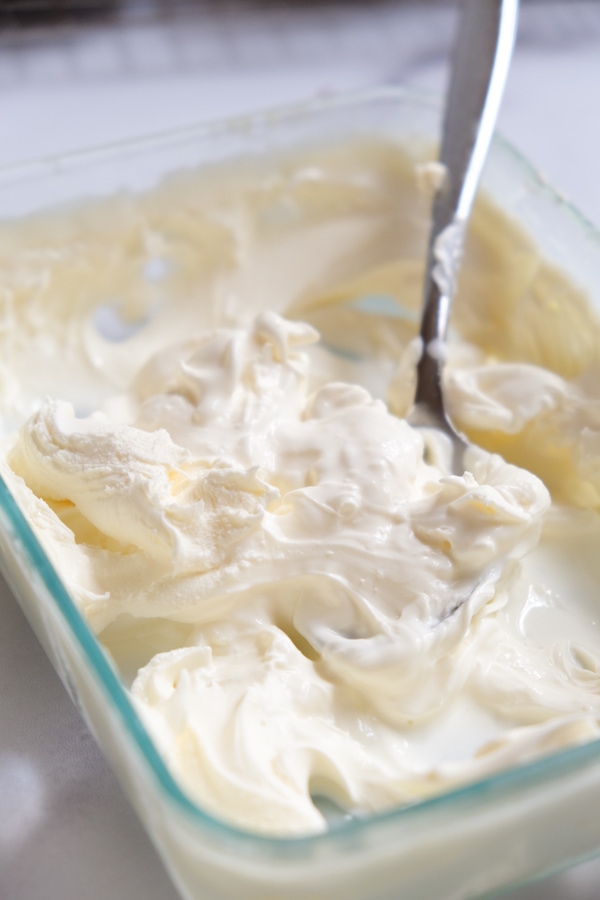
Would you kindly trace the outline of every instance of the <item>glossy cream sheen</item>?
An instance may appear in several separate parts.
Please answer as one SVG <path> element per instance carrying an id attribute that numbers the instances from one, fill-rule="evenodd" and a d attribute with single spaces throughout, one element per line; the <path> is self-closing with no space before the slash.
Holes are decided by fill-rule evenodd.
<path id="1" fill-rule="evenodd" d="M 364 361 L 355 351 L 356 332 L 378 327 L 376 314 L 335 318 L 350 295 L 399 280 L 397 264 L 370 266 L 324 291 L 319 301 L 305 293 L 304 311 L 328 333 L 325 345 L 312 324 L 283 316 L 280 297 L 256 294 L 252 251 L 268 273 L 268 241 L 230 211 L 222 218 L 239 240 L 232 284 L 249 283 L 252 315 L 243 304 L 217 325 L 198 324 L 186 340 L 165 329 L 165 346 L 157 351 L 157 331 L 133 339 L 141 365 L 126 390 L 118 390 L 90 414 L 75 414 L 72 402 L 48 397 L 8 443 L 3 472 L 86 618 L 120 666 L 140 713 L 172 770 L 195 800 L 217 815 L 244 827 L 272 834 L 308 833 L 327 827 L 317 796 L 357 815 L 402 804 L 600 734 L 600 640 L 596 630 L 593 548 L 600 533 L 595 501 L 599 466 L 595 397 L 589 372 L 572 377 L 530 359 L 491 359 L 463 300 L 464 337 L 449 348 L 447 387 L 452 412 L 464 428 L 487 436 L 488 450 L 472 449 L 464 476 L 449 475 L 443 436 L 414 429 L 403 418 L 410 406 L 418 348 L 408 332 L 393 335 L 402 355 L 396 366 L 384 353 Z M 548 463 L 526 436 L 532 428 L 545 429 L 569 461 L 568 483 L 556 502 L 543 482 Z M 322 221 L 311 265 L 326 272 L 343 228 Z M 283 255 L 301 271 L 310 234 L 299 232 Z M 350 216 L 355 235 L 372 225 L 379 212 L 363 202 Z M 337 203 L 325 170 L 312 176 L 322 191 L 318 216 Z M 574 534 L 588 582 L 571 573 Z M 490 450 L 505 450 L 508 441 L 522 465 L 512 465 Z M 368 196 L 380 175 L 375 152 L 371 180 L 361 182 Z M 400 260 L 400 282 L 410 291 L 412 268 Z M 361 183 L 355 173 L 348 183 L 347 201 Z"/>

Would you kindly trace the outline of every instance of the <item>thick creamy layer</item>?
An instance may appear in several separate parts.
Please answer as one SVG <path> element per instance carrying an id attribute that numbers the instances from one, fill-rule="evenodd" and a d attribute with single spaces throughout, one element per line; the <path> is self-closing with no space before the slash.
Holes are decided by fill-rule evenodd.
<path id="1" fill-rule="evenodd" d="M 87 389 L 54 389 L 13 436 L 9 425 L 33 404 L 39 370 L 14 389 L 4 384 L 5 476 L 90 625 L 113 656 L 155 741 L 189 794 L 214 813 L 247 828 L 274 834 L 305 833 L 327 827 L 317 797 L 323 796 L 356 815 L 406 802 L 600 735 L 600 637 L 596 631 L 598 570 L 593 549 L 600 537 L 600 428 L 597 344 L 577 338 L 583 323 L 599 328 L 578 293 L 556 274 L 563 301 L 569 305 L 574 348 L 557 351 L 553 331 L 528 347 L 510 340 L 510 320 L 502 317 L 508 295 L 536 321 L 530 294 L 540 295 L 543 266 L 523 237 L 488 207 L 474 223 L 480 252 L 467 261 L 457 320 L 461 335 L 450 345 L 446 388 L 452 414 L 486 449 L 472 449 L 463 477 L 448 474 L 443 436 L 414 429 L 403 418 L 410 409 L 418 344 L 414 342 L 414 292 L 421 276 L 417 250 L 396 261 L 396 239 L 420 204 L 405 161 L 376 145 L 325 156 L 318 167 L 299 164 L 260 181 L 253 172 L 202 208 L 202 229 L 192 215 L 187 221 L 195 240 L 201 232 L 203 265 L 190 267 L 211 300 L 194 320 L 156 312 L 128 331 L 121 321 L 117 342 L 78 306 L 62 274 L 63 297 L 53 291 L 51 278 L 33 280 L 46 305 L 11 303 L 33 332 L 47 315 L 49 347 L 68 335 L 68 370 Z M 173 213 L 176 190 L 161 211 L 156 199 L 142 199 L 128 211 L 130 225 L 145 205 L 152 212 L 153 252 L 186 224 Z M 179 273 L 168 289 L 189 290 L 184 240 L 170 265 Z M 399 224 L 387 191 L 404 185 L 406 224 Z M 98 254 L 108 238 L 97 225 L 82 232 Z M 126 294 L 133 249 L 115 280 Z M 30 346 L 15 354 L 17 371 L 32 361 Z M 488 315 L 496 319 L 494 354 L 489 350 Z M 573 571 L 574 545 L 582 555 Z"/>
<path id="2" fill-rule="evenodd" d="M 154 654 L 133 680 L 132 695 L 175 772 L 203 804 L 245 826 L 278 833 L 312 830 L 325 824 L 311 797 L 320 792 L 357 813 L 408 801 L 454 782 L 595 734 L 600 657 L 593 647 L 582 660 L 548 656 L 549 647 L 532 643 L 509 611 L 531 601 L 531 587 L 520 580 L 518 561 L 535 547 L 551 500 L 538 478 L 482 451 L 472 450 L 468 472 L 459 478 L 425 461 L 424 435 L 394 415 L 362 387 L 330 379 L 312 391 L 307 347 L 317 338 L 313 328 L 263 312 L 249 329 L 219 329 L 164 351 L 144 366 L 128 395 L 112 399 L 105 410 L 79 420 L 68 403 L 48 400 L 25 425 L 7 458 L 11 469 L 30 489 L 28 512 L 67 580 L 90 624 L 114 642 L 121 623 L 137 619 L 170 620 L 186 626 L 177 647 Z M 465 760 L 433 754 L 436 715 L 450 719 L 468 701 L 494 742 L 487 750 L 473 743 Z M 444 459 L 443 439 L 429 433 L 430 457 Z M 524 729 L 502 735 L 497 721 L 526 722 Z"/>

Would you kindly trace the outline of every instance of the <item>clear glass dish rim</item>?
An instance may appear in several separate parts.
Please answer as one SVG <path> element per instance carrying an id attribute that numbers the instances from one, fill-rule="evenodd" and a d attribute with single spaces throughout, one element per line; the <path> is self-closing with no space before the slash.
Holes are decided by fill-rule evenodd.
<path id="1" fill-rule="evenodd" d="M 301 857 L 326 843 L 338 846 L 386 823 L 409 827 L 417 819 L 434 817 L 438 813 L 472 809 L 480 798 L 488 802 L 495 798 L 507 801 L 522 790 L 545 785 L 600 762 L 600 738 L 585 744 L 566 749 L 405 806 L 344 821 L 322 833 L 297 836 L 270 836 L 241 829 L 214 816 L 195 803 L 176 782 L 141 721 L 124 687 L 79 611 L 0 474 L 0 507 L 35 572 L 39 575 L 101 687 L 118 712 L 127 732 L 153 773 L 156 782 L 169 801 L 200 826 L 226 839 L 274 856 Z M 148 135 L 0 167 L 0 185 L 36 176 L 62 173 L 77 167 L 193 141 L 207 141 L 229 133 L 285 123 L 328 111 L 389 101 L 417 103 L 435 109 L 440 107 L 439 98 L 427 92 L 397 86 L 385 86 L 320 98 L 301 103 L 155 133 Z M 494 140 L 541 193 L 571 216 L 600 249 L 600 231 L 575 207 L 552 188 L 538 173 L 527 159 L 507 141 L 496 133 Z"/>
<path id="2" fill-rule="evenodd" d="M 440 111 L 441 101 L 438 95 L 428 90 L 396 85 L 383 85 L 349 92 L 322 96 L 305 101 L 224 118 L 205 121 L 173 129 L 168 129 L 117 141 L 109 142 L 75 150 L 6 164 L 0 166 L 0 185 L 35 176 L 54 175 L 82 166 L 108 161 L 112 158 L 160 149 L 196 140 L 207 141 L 229 133 L 249 131 L 253 128 L 279 124 L 339 109 L 390 101 L 405 101 Z M 522 153 L 496 131 L 493 138 L 493 146 L 499 146 L 526 173 L 528 180 L 535 184 L 537 190 L 574 218 L 585 231 L 600 243 L 600 228 L 593 223 L 570 201 L 556 190 L 551 185 Z"/>

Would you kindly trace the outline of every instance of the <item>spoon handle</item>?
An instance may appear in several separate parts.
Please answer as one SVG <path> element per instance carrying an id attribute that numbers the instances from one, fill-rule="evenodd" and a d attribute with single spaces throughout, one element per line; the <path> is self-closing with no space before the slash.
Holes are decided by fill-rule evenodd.
<path id="1" fill-rule="evenodd" d="M 446 99 L 440 156 L 439 160 L 446 169 L 445 179 L 434 200 L 424 286 L 424 303 L 420 334 L 423 342 L 423 350 L 417 373 L 416 403 L 447 429 L 441 383 L 443 348 L 450 308 L 462 254 L 466 226 L 495 125 L 513 50 L 518 14 L 518 0 L 465 0 Z"/>

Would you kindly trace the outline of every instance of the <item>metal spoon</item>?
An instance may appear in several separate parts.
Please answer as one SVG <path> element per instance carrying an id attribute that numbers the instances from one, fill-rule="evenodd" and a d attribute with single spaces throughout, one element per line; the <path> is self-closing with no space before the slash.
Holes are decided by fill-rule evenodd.
<path id="1" fill-rule="evenodd" d="M 494 129 L 514 46 L 518 13 L 518 0 L 465 0 L 446 99 L 439 161 L 446 169 L 443 183 L 437 191 L 434 200 L 424 286 L 424 302 L 421 324 L 422 354 L 418 367 L 414 410 L 411 419 L 415 424 L 441 429 L 452 441 L 452 470 L 456 475 L 464 472 L 463 456 L 468 443 L 449 419 L 444 403 L 442 383 L 444 348 L 449 313 L 461 260 L 467 223 Z"/>

